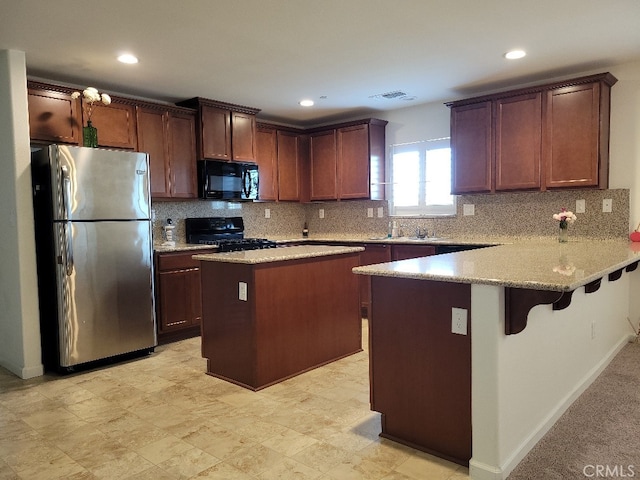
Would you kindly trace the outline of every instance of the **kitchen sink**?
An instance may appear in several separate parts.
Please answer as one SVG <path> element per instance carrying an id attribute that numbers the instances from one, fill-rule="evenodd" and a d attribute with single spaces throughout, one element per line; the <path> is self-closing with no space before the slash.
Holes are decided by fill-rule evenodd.
<path id="1" fill-rule="evenodd" d="M 415 242 L 429 242 L 440 241 L 445 240 L 441 237 L 426 237 L 422 238 L 418 237 L 400 237 L 392 238 L 385 236 L 378 237 L 370 237 L 369 240 L 384 240 L 400 242 L 408 242 L 406 241 Z"/>

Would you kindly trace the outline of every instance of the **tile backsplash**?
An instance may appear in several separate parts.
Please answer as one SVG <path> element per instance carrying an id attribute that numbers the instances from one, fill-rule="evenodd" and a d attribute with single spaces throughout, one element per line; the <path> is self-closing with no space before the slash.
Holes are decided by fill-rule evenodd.
<path id="1" fill-rule="evenodd" d="M 233 216 L 242 216 L 245 224 L 246 237 L 283 238 L 300 238 L 305 220 L 308 224 L 311 238 L 315 236 L 386 236 L 389 221 L 396 220 L 404 235 L 413 236 L 417 227 L 427 228 L 429 233 L 441 237 L 466 235 L 532 237 L 557 235 L 558 223 L 551 217 L 564 207 L 575 212 L 576 200 L 585 200 L 585 213 L 577 213 L 578 220 L 570 227 L 570 235 L 601 239 L 625 237 L 629 234 L 629 189 L 615 189 L 610 190 L 575 190 L 544 192 L 520 192 L 489 194 L 463 195 L 457 197 L 457 216 L 430 218 L 406 217 L 389 217 L 387 201 L 347 201 L 301 204 L 297 203 L 273 202 L 234 203 L 199 200 L 175 202 L 154 202 L 154 238 L 162 239 L 162 228 L 167 218 L 171 218 L 176 226 L 175 233 L 178 241 L 185 241 L 184 219 L 188 217 Z M 602 213 L 603 199 L 612 199 L 612 213 Z M 474 206 L 474 216 L 463 216 L 463 208 L 465 204 Z M 380 209 L 383 217 L 377 217 Z M 320 209 L 325 216 L 321 218 Z M 373 217 L 367 216 L 372 211 Z"/>

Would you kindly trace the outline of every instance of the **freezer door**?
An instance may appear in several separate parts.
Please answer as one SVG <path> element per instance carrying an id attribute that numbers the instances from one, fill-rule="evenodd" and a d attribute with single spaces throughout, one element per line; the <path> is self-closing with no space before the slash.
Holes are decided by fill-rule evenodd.
<path id="1" fill-rule="evenodd" d="M 148 171 L 148 158 L 146 153 L 140 153 L 59 145 L 51 145 L 49 149 L 52 173 L 51 177 L 54 206 L 54 220 L 150 219 L 150 201 Z"/>
<path id="2" fill-rule="evenodd" d="M 57 275 L 59 328 L 60 366 L 67 367 L 116 355 L 154 347 L 156 339 L 152 276 L 152 252 L 149 221 L 105 221 L 101 222 L 58 222 L 54 224 L 57 259 Z"/>

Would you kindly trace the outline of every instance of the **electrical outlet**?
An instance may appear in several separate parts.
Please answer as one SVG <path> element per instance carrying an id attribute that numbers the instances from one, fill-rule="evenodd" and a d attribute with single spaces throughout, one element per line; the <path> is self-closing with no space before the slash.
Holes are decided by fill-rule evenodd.
<path id="1" fill-rule="evenodd" d="M 575 214 L 576 213 L 585 213 L 585 208 L 586 208 L 584 199 L 579 199 L 581 200 L 576 200 Z"/>
<path id="2" fill-rule="evenodd" d="M 264 214 L 266 219 L 272 218 L 271 217 L 270 209 L 269 208 L 265 208 Z"/>
<path id="3" fill-rule="evenodd" d="M 612 211 L 612 199 L 603 199 L 602 207 L 602 211 L 606 213 L 611 213 Z"/>
<path id="4" fill-rule="evenodd" d="M 463 215 L 466 216 L 471 216 L 475 215 L 475 208 L 474 204 L 463 204 Z"/>
<path id="5" fill-rule="evenodd" d="M 367 217 L 369 218 L 373 218 L 374 216 L 374 212 L 373 208 L 368 208 L 367 211 Z"/>
<path id="6" fill-rule="evenodd" d="M 378 209 L 377 214 L 378 218 L 382 218 L 384 215 L 384 211 L 383 207 L 378 207 Z"/>
<path id="7" fill-rule="evenodd" d="M 321 219 L 325 218 L 325 210 L 321 208 L 320 210 L 319 208 L 319 218 Z"/>
<path id="8" fill-rule="evenodd" d="M 239 282 L 238 287 L 238 296 L 239 300 L 243 301 L 247 301 L 247 283 L 243 282 Z"/>
<path id="9" fill-rule="evenodd" d="M 463 335 L 467 335 L 467 311 L 468 310 L 454 307 L 452 309 L 452 333 L 457 334 Z"/>

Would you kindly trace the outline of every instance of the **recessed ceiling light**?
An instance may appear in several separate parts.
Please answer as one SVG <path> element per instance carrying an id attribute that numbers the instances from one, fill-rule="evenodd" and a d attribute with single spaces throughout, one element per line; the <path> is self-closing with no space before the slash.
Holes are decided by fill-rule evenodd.
<path id="1" fill-rule="evenodd" d="M 504 54 L 505 58 L 510 59 L 518 59 L 523 58 L 526 54 L 527 53 L 523 50 L 513 50 Z"/>
<path id="2" fill-rule="evenodd" d="M 314 105 L 314 101 L 309 99 L 304 99 L 299 102 L 300 105 L 304 107 L 310 107 Z"/>
<path id="3" fill-rule="evenodd" d="M 135 56 L 131 54 L 122 54 L 117 57 L 117 60 L 122 63 L 129 64 L 134 64 L 138 63 L 138 58 Z"/>

